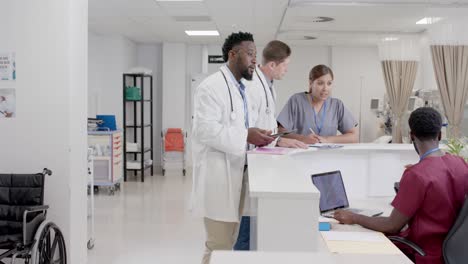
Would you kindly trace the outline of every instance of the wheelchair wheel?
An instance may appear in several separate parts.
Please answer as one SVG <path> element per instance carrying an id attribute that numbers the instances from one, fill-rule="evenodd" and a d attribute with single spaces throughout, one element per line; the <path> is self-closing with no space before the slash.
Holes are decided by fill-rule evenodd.
<path id="1" fill-rule="evenodd" d="M 66 264 L 67 262 L 66 250 L 65 241 L 61 231 L 58 226 L 51 222 L 43 222 L 36 232 L 35 239 L 35 243 L 32 249 L 31 254 L 31 264 L 47 264 L 51 263 L 58 264 Z"/>

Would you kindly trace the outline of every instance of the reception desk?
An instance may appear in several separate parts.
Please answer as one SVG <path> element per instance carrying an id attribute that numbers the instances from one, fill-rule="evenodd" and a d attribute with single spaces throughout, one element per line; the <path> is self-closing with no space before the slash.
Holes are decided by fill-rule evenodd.
<path id="1" fill-rule="evenodd" d="M 387 256 L 370 254 L 366 255 L 344 254 L 317 253 L 315 252 L 252 252 L 230 251 L 215 251 L 212 255 L 210 264 L 236 264 L 240 263 L 247 264 L 256 264 L 260 263 L 277 264 L 291 263 L 298 264 L 309 264 L 313 263 L 328 264 L 373 264 L 377 263 L 382 264 L 413 264 L 410 260 L 403 255 L 391 255 Z"/>
<path id="2" fill-rule="evenodd" d="M 347 194 L 349 199 L 365 199 L 375 197 L 386 197 L 394 195 L 393 185 L 395 181 L 399 181 L 404 170 L 404 165 L 418 163 L 418 157 L 411 144 L 352 144 L 336 149 L 324 149 L 310 148 L 306 150 L 295 150 L 286 155 L 248 154 L 249 185 L 252 208 L 256 211 L 256 217 L 251 218 L 251 249 L 263 251 L 323 251 L 323 242 L 318 231 L 319 205 L 319 192 L 312 183 L 310 175 L 324 172 L 337 170 L 341 171 Z"/>

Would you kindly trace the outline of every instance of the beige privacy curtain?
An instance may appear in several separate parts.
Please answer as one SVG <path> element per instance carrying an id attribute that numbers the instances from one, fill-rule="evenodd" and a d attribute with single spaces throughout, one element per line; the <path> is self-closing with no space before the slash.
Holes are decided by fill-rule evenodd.
<path id="1" fill-rule="evenodd" d="M 464 45 L 431 45 L 431 50 L 434 69 L 435 74 L 438 87 L 439 88 L 445 113 L 449 124 L 448 131 L 449 137 L 457 138 L 461 137 L 461 123 L 468 93 L 468 46 Z"/>
<path id="2" fill-rule="evenodd" d="M 402 143 L 402 135 L 401 130 L 402 124 L 402 117 L 406 111 L 409 100 L 414 84 L 416 76 L 418 64 L 418 61 L 400 60 L 382 60 L 382 66 L 387 94 L 388 94 L 390 106 L 393 113 L 392 136 L 392 143 Z"/>

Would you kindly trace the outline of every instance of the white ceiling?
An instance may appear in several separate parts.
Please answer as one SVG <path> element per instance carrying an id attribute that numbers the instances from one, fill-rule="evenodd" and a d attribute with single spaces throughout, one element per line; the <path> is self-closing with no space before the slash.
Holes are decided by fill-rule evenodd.
<path id="1" fill-rule="evenodd" d="M 427 16 L 447 17 L 462 16 L 468 13 L 468 0 L 451 1 L 415 0 L 369 0 L 365 1 L 345 0 L 338 1 L 330 0 L 314 1 L 310 0 L 206 0 L 199 2 L 159 2 L 155 0 L 89 0 L 89 27 L 91 31 L 101 34 L 118 34 L 140 43 L 181 42 L 199 44 L 211 44 L 222 43 L 225 37 L 236 30 L 253 32 L 256 43 L 262 45 L 275 38 L 284 40 L 291 44 L 302 45 L 373 45 L 386 36 L 411 35 L 423 33 L 430 26 L 414 24 L 420 19 Z M 212 30 L 217 29 L 222 35 L 218 37 L 187 37 L 184 30 Z M 323 16 L 335 18 L 333 22 L 317 23 L 312 22 L 312 17 Z M 304 36 L 318 37 L 316 40 L 305 40 Z"/>

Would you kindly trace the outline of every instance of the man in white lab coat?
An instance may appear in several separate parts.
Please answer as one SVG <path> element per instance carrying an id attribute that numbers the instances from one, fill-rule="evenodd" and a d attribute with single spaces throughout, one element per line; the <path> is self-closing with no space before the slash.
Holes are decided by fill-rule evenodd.
<path id="1" fill-rule="evenodd" d="M 277 133 L 276 108 L 276 93 L 274 85 L 274 81 L 283 79 L 288 70 L 288 66 L 290 61 L 291 49 L 286 43 L 278 40 L 272 40 L 265 47 L 262 54 L 262 64 L 257 66 L 253 75 L 252 81 L 248 82 L 247 87 L 247 93 L 250 107 L 249 112 L 252 116 L 252 126 L 269 130 L 273 133 Z M 300 141 L 288 138 L 278 138 L 278 141 L 271 143 L 281 147 L 304 148 L 308 146 Z"/>
<path id="2" fill-rule="evenodd" d="M 287 72 L 290 60 L 291 50 L 287 44 L 278 40 L 273 40 L 268 43 L 263 50 L 262 55 L 262 63 L 256 67 L 252 80 L 247 85 L 247 95 L 249 103 L 249 114 L 251 117 L 251 126 L 273 131 L 273 133 L 277 133 L 276 108 L 276 92 L 273 83 L 277 80 L 281 80 Z M 250 209 L 248 201 L 249 197 L 246 195 L 245 217 L 242 218 L 239 237 L 234 248 L 236 250 L 249 250 L 249 242 L 250 236 L 249 228 L 250 220 L 248 216 L 253 213 Z M 269 145 L 274 146 L 297 148 L 308 148 L 308 146 L 302 142 L 294 139 L 286 138 L 279 138 Z"/>
<path id="3" fill-rule="evenodd" d="M 192 132 L 193 185 L 191 204 L 191 209 L 194 215 L 203 217 L 206 234 L 205 252 L 202 263 L 208 264 L 213 250 L 231 250 L 237 237 L 238 226 L 243 206 L 243 197 L 245 193 L 243 186 L 245 167 L 247 143 L 259 146 L 270 144 L 274 139 L 270 137 L 271 131 L 254 128 L 249 128 L 248 100 L 243 79 L 251 80 L 255 70 L 256 60 L 256 48 L 251 34 L 240 32 L 231 34 L 226 40 L 223 46 L 223 56 L 227 64 L 221 67 L 219 71 L 206 78 L 196 89 L 194 97 L 194 112 Z"/>

